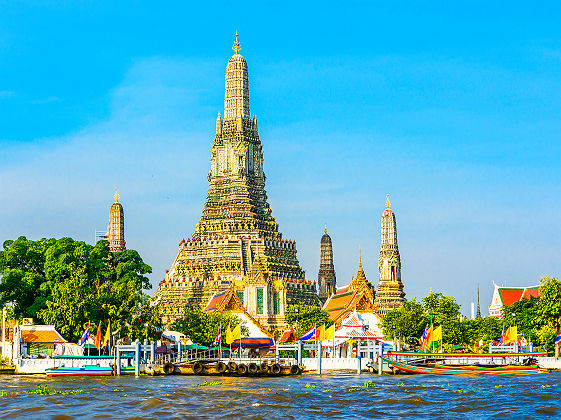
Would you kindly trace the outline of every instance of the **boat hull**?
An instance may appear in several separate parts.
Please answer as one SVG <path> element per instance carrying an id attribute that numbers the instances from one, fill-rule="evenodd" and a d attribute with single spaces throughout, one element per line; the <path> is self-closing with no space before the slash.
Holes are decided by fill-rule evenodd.
<path id="1" fill-rule="evenodd" d="M 515 375 L 544 374 L 550 371 L 540 368 L 536 365 L 525 366 L 521 365 L 507 365 L 494 367 L 490 368 L 471 365 L 461 366 L 450 366 L 437 364 L 433 366 L 416 366 L 383 357 L 380 357 L 384 362 L 403 372 L 409 373 L 420 374 L 445 375 Z"/>
<path id="2" fill-rule="evenodd" d="M 113 369 L 110 367 L 90 368 L 78 367 L 74 368 L 64 367 L 58 367 L 56 368 L 45 369 L 45 373 L 47 377 L 75 376 L 109 376 L 113 375 Z"/>

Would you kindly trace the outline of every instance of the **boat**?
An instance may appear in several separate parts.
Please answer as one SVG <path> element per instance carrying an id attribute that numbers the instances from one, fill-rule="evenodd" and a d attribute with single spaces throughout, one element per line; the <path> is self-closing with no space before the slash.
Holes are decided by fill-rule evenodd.
<path id="1" fill-rule="evenodd" d="M 420 374 L 445 375 L 517 375 L 540 374 L 549 373 L 549 370 L 541 368 L 536 364 L 499 364 L 495 365 L 487 364 L 467 364 L 463 365 L 457 364 L 451 365 L 440 363 L 433 361 L 427 361 L 424 363 L 408 363 L 391 359 L 383 356 L 379 356 L 383 362 L 393 367 L 397 370 L 407 373 Z"/>
<path id="2" fill-rule="evenodd" d="M 81 367 L 68 367 L 62 366 L 51 368 L 45 369 L 45 374 L 49 377 L 72 376 L 109 376 L 113 375 L 113 367 L 110 366 L 106 367 L 102 367 L 99 365 L 86 365 Z"/>

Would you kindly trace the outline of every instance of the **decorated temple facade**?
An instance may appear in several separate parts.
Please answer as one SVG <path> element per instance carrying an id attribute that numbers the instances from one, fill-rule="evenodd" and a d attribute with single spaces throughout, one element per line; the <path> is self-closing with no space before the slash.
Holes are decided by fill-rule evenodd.
<path id="1" fill-rule="evenodd" d="M 357 273 L 348 286 L 340 289 L 330 296 L 323 306 L 323 309 L 327 311 L 330 318 L 338 328 L 341 324 L 342 320 L 354 311 L 371 314 L 368 316 L 373 316 L 380 321 L 382 319 L 376 310 L 375 305 L 375 297 L 376 295 L 374 287 L 367 279 L 362 266 L 362 260 L 359 256 L 359 265 Z"/>
<path id="2" fill-rule="evenodd" d="M 320 243 L 320 263 L 318 275 L 318 288 L 319 298 L 323 304 L 336 290 L 336 276 L 334 267 L 332 241 L 327 232 L 327 227 L 326 227 Z"/>
<path id="3" fill-rule="evenodd" d="M 397 240 L 397 233 L 395 213 L 390 209 L 391 205 L 388 194 L 386 202 L 386 208 L 382 214 L 381 227 L 381 242 L 379 258 L 379 279 L 376 297 L 376 307 L 379 313 L 384 315 L 392 309 L 400 307 L 404 299 L 405 295 L 401 278 L 401 263 Z"/>
<path id="4" fill-rule="evenodd" d="M 262 145 L 259 136 L 256 116 L 250 117 L 249 84 L 247 62 L 240 53 L 241 48 L 236 34 L 234 53 L 227 63 L 225 82 L 224 119 L 219 113 L 216 123 L 216 129 L 211 151 L 211 163 L 208 175 L 209 189 L 201 217 L 192 236 L 180 242 L 177 256 L 155 295 L 161 302 L 163 321 L 169 323 L 181 316 L 187 304 L 204 306 L 213 295 L 232 287 L 249 314 L 267 328 L 273 330 L 285 327 L 284 311 L 288 304 L 303 302 L 310 304 L 319 304 L 315 284 L 306 280 L 297 258 L 295 241 L 284 239 L 267 201 Z"/>
<path id="5" fill-rule="evenodd" d="M 110 250 L 113 252 L 120 251 L 126 249 L 126 243 L 124 237 L 124 212 L 122 204 L 119 201 L 120 197 L 117 190 L 114 197 L 115 201 L 110 207 L 108 231 L 106 236 L 109 243 Z"/>

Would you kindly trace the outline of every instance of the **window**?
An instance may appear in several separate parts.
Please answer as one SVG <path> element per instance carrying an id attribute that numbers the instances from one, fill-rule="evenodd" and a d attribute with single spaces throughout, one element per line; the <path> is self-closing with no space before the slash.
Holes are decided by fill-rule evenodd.
<path id="1" fill-rule="evenodd" d="M 279 315 L 280 313 L 280 297 L 279 292 L 273 292 L 273 311 L 275 315 Z"/>
<path id="2" fill-rule="evenodd" d="M 237 291 L 237 295 L 242 304 L 243 304 L 244 300 L 244 292 L 242 291 Z"/>
<path id="3" fill-rule="evenodd" d="M 263 289 L 261 288 L 257 288 L 257 314 L 263 314 Z"/>

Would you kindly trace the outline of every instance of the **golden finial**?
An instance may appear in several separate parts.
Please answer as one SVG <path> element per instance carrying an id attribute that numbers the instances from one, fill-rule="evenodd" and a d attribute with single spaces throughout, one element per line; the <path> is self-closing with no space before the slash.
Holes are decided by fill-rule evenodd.
<path id="1" fill-rule="evenodd" d="M 115 202 L 118 202 L 120 198 L 120 196 L 118 192 L 118 187 L 116 187 L 115 190 L 115 194 L 114 196 Z"/>
<path id="2" fill-rule="evenodd" d="M 327 234 L 327 225 L 325 221 L 325 226 L 324 233 Z"/>
<path id="3" fill-rule="evenodd" d="M 359 243 L 359 267 L 362 267 L 361 258 L 361 247 Z"/>
<path id="4" fill-rule="evenodd" d="M 434 294 L 432 290 L 432 286 L 430 289 L 429 295 L 431 298 Z"/>
<path id="5" fill-rule="evenodd" d="M 241 47 L 239 43 L 238 37 L 238 33 L 236 30 L 235 40 L 234 44 L 232 48 L 236 54 L 239 54 L 240 50 L 241 52 Z"/>
<path id="6" fill-rule="evenodd" d="M 386 208 L 388 208 L 389 209 L 391 205 L 389 198 L 389 194 L 386 194 Z"/>

